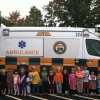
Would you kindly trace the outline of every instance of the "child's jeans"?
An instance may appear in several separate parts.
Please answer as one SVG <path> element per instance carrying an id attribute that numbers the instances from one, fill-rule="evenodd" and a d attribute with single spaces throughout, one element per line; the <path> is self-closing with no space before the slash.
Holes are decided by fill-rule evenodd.
<path id="1" fill-rule="evenodd" d="M 98 88 L 98 92 L 100 95 L 100 88 Z"/>
<path id="2" fill-rule="evenodd" d="M 27 93 L 30 94 L 31 90 L 31 88 L 28 84 L 27 86 Z"/>
<path id="3" fill-rule="evenodd" d="M 8 93 L 12 93 L 11 94 L 13 93 L 13 88 L 8 88 Z"/>
<path id="4" fill-rule="evenodd" d="M 61 82 L 57 82 L 56 85 L 57 94 L 61 94 L 62 92 L 62 83 Z"/>
<path id="5" fill-rule="evenodd" d="M 48 81 L 44 82 L 42 82 L 43 91 L 44 93 L 48 93 L 49 87 Z"/>
<path id="6" fill-rule="evenodd" d="M 76 83 L 77 87 L 77 91 L 78 93 L 82 93 L 83 91 L 83 81 L 81 81 L 77 80 L 77 85 Z"/>
<path id="7" fill-rule="evenodd" d="M 38 84 L 32 84 L 32 92 L 35 93 L 35 87 L 37 89 L 37 93 L 39 93 L 39 88 Z"/>
<path id="8" fill-rule="evenodd" d="M 26 87 L 21 87 L 22 94 L 26 94 Z"/>

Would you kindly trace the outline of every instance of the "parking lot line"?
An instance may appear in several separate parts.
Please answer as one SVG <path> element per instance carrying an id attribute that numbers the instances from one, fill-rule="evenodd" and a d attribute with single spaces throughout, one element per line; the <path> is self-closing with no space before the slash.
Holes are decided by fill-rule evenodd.
<path id="1" fill-rule="evenodd" d="M 27 95 L 27 96 L 31 97 L 42 100 L 48 100 L 48 99 L 37 97 L 38 96 Z"/>
<path id="2" fill-rule="evenodd" d="M 13 99 L 18 100 L 22 100 L 24 99 L 20 99 L 9 95 L 4 95 L 6 96 Z"/>
<path id="3" fill-rule="evenodd" d="M 100 100 L 100 99 L 97 99 L 88 97 L 77 95 L 72 95 L 75 96 L 88 99 L 95 100 Z"/>
<path id="4" fill-rule="evenodd" d="M 63 99 L 70 100 L 75 100 L 73 99 L 72 99 L 60 96 L 51 94 L 48 95 L 56 97 Z"/>

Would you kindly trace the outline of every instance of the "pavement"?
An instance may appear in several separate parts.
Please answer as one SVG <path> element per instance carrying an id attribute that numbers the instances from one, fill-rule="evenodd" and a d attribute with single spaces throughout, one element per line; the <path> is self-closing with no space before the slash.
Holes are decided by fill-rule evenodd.
<path id="1" fill-rule="evenodd" d="M 30 95 L 24 96 L 26 97 L 22 96 L 18 96 L 10 95 L 6 95 L 4 96 L 0 95 L 0 100 L 34 100 L 32 99 L 39 100 L 100 100 L 100 94 L 92 95 L 85 95 L 83 96 L 75 94 L 77 95 L 67 95 L 61 94 L 63 95 L 59 96 L 55 94 L 51 94 L 44 96 L 46 95 L 40 94 L 38 96 Z"/>

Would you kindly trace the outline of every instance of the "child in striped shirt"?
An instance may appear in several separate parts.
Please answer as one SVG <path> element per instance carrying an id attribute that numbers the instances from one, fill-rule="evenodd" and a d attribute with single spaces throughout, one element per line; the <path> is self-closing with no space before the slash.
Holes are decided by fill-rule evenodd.
<path id="1" fill-rule="evenodd" d="M 83 94 L 83 79 L 84 75 L 82 71 L 81 72 L 81 67 L 79 66 L 77 66 L 76 76 L 77 78 L 77 90 L 78 94 L 82 94 L 81 95 Z"/>

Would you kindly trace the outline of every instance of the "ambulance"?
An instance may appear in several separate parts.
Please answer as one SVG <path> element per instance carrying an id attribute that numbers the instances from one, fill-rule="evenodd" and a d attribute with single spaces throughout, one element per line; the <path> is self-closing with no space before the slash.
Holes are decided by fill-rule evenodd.
<path id="1" fill-rule="evenodd" d="M 100 70 L 100 40 L 98 36 L 92 31 L 88 29 L 84 28 L 80 28 L 62 27 L 7 27 L 2 24 L 1 23 L 0 32 L 0 69 L 6 69 L 8 72 L 8 69 L 11 65 L 14 69 L 20 69 L 18 68 L 23 67 L 27 69 L 32 70 L 32 65 L 36 66 L 36 70 L 39 72 L 41 72 L 43 64 L 44 65 L 47 67 L 47 71 L 51 66 L 53 69 L 55 73 L 58 66 L 61 67 L 61 71 L 63 71 L 64 68 L 66 68 L 70 71 L 71 68 L 75 68 L 79 65 L 82 66 L 85 64 L 89 65 L 88 66 L 88 70 L 93 70 L 97 73 L 98 70 Z"/>

